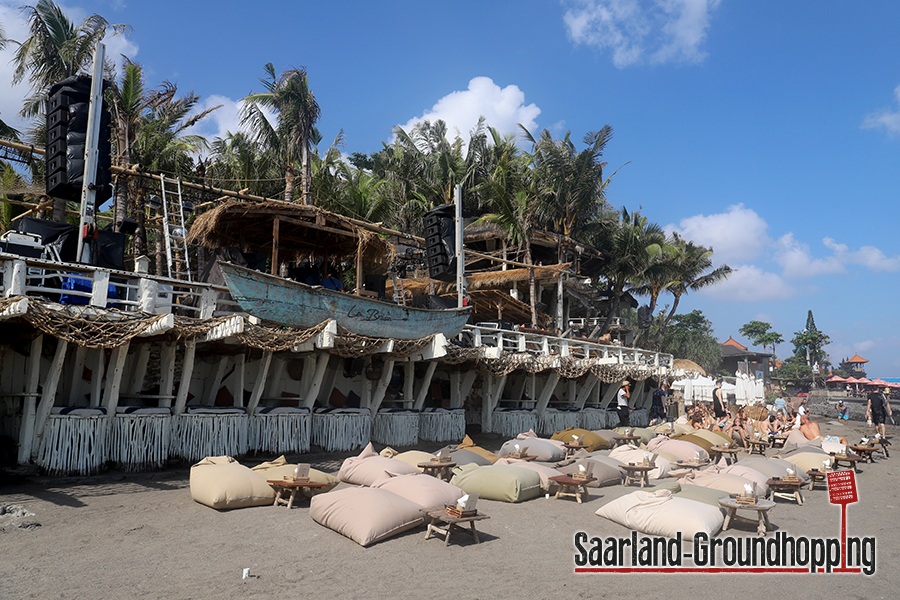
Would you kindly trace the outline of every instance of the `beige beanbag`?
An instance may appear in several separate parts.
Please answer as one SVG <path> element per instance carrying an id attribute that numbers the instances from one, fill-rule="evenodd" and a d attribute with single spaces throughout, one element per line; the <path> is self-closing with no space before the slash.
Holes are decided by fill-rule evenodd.
<path id="1" fill-rule="evenodd" d="M 721 510 L 707 504 L 689 499 L 674 497 L 670 490 L 658 490 L 654 492 L 637 491 L 614 500 L 597 510 L 595 514 L 613 521 L 631 529 L 637 530 L 650 535 L 658 535 L 674 538 L 680 531 L 683 539 L 692 539 L 695 534 L 701 531 L 709 535 L 716 535 L 725 521 Z"/>
<path id="2" fill-rule="evenodd" d="M 419 468 L 417 464 L 424 462 L 430 462 L 434 455 L 423 451 L 416 450 L 412 450 L 400 453 L 397 452 L 388 446 L 379 453 L 383 457 L 390 458 L 404 462 L 414 467 L 421 472 L 425 471 Z"/>
<path id="3" fill-rule="evenodd" d="M 520 439 L 516 438 L 505 442 L 501 447 L 498 453 L 500 457 L 504 457 L 516 452 L 516 445 L 521 450 L 527 448 L 527 456 L 536 456 L 536 460 L 542 462 L 556 462 L 565 458 L 565 451 L 561 446 L 544 439 L 534 438 Z"/>
<path id="4" fill-rule="evenodd" d="M 457 449 L 464 449 L 475 453 L 486 459 L 492 464 L 496 462 L 499 456 L 481 447 L 476 445 L 474 441 L 467 435 L 466 435 L 463 441 L 457 447 Z"/>
<path id="5" fill-rule="evenodd" d="M 720 490 L 728 494 L 737 494 L 744 493 L 746 484 L 750 483 L 750 480 L 744 478 L 736 475 L 723 474 L 704 471 L 694 472 L 678 480 L 681 485 L 688 484 Z"/>
<path id="6" fill-rule="evenodd" d="M 399 475 L 419 473 L 418 469 L 402 461 L 383 457 L 375 453 L 372 445 L 370 442 L 358 456 L 345 459 L 338 474 L 338 478 L 342 481 L 358 485 L 369 486 L 391 474 Z"/>
<path id="7" fill-rule="evenodd" d="M 446 503 L 454 503 L 465 494 L 460 488 L 430 475 L 420 474 L 413 475 L 402 475 L 383 479 L 374 483 L 371 487 L 390 491 L 425 508 L 443 507 Z"/>
<path id="8" fill-rule="evenodd" d="M 535 472 L 540 476 L 541 482 L 541 488 L 544 493 L 549 492 L 551 488 L 556 486 L 556 483 L 549 480 L 550 477 L 563 475 L 564 473 L 558 470 L 542 465 L 530 462 L 512 458 L 501 458 L 494 464 L 499 466 L 506 465 L 524 468 Z"/>
<path id="9" fill-rule="evenodd" d="M 610 452 L 609 457 L 620 461 L 626 464 L 631 463 L 638 464 L 642 463 L 646 451 L 627 446 L 618 446 Z M 656 455 L 655 460 L 655 468 L 648 472 L 648 479 L 660 479 L 666 477 L 671 468 L 671 462 L 666 458 Z M 651 455 L 651 461 L 653 460 L 652 453 L 647 453 Z"/>
<path id="10" fill-rule="evenodd" d="M 283 455 L 272 461 L 264 462 L 252 468 L 252 470 L 263 475 L 266 480 L 279 480 L 286 476 L 292 476 L 297 465 L 288 463 Z M 309 498 L 317 494 L 329 492 L 340 483 L 339 479 L 327 473 L 314 469 L 310 468 L 309 473 L 309 479 L 313 482 L 327 484 L 327 487 L 305 488 L 300 489 L 303 495 Z"/>
<path id="11" fill-rule="evenodd" d="M 668 438 L 664 436 L 658 436 L 647 443 L 647 449 L 651 452 L 664 452 L 676 456 L 678 461 L 688 461 L 695 458 L 701 461 L 705 461 L 709 459 L 709 453 L 703 446 L 684 440 L 684 438 L 676 440 Z"/>
<path id="12" fill-rule="evenodd" d="M 806 471 L 797 468 L 797 466 L 783 459 L 756 457 L 749 457 L 740 460 L 735 464 L 749 467 L 761 473 L 769 478 L 780 477 L 784 477 L 787 473 L 788 468 L 792 469 L 799 478 L 805 482 L 809 482 L 809 477 Z M 821 460 L 818 465 L 821 467 Z"/>
<path id="13" fill-rule="evenodd" d="M 824 461 L 831 459 L 830 455 L 820 452 L 805 451 L 801 452 L 794 452 L 784 456 L 785 460 L 796 466 L 795 471 L 803 471 L 804 473 L 810 470 L 822 470 Z"/>
<path id="14" fill-rule="evenodd" d="M 267 482 L 266 477 L 242 465 L 228 455 L 219 457 L 207 457 L 192 466 L 190 473 L 190 488 L 192 498 L 197 502 L 219 510 L 231 509 L 272 504 L 275 497 L 275 491 Z"/>
<path id="15" fill-rule="evenodd" d="M 645 444 L 655 437 L 656 437 L 657 433 L 656 431 L 650 429 L 637 427 L 618 427 L 614 429 L 618 434 L 625 435 L 629 431 L 631 436 L 639 437 L 642 444 Z"/>
<path id="16" fill-rule="evenodd" d="M 423 522 L 423 515 L 420 511 L 421 506 L 388 490 L 364 487 L 343 489 L 332 493 L 315 496 L 310 502 L 310 516 L 314 521 L 351 539 L 362 546 L 367 546 L 390 537 L 417 526 Z"/>
<path id="17" fill-rule="evenodd" d="M 478 494 L 480 498 L 513 503 L 528 500 L 541 495 L 541 479 L 537 472 L 522 467 L 503 465 L 494 465 L 487 467 L 470 464 L 454 467 L 454 475 L 450 483 L 462 489 L 468 494 Z"/>
<path id="18" fill-rule="evenodd" d="M 617 465 L 613 465 L 606 461 L 597 460 L 599 457 L 585 458 L 577 460 L 571 467 L 567 467 L 567 474 L 578 472 L 581 465 L 588 467 L 588 463 L 592 463 L 591 476 L 597 479 L 585 485 L 588 487 L 603 487 L 613 485 L 617 485 L 621 483 L 625 471 Z"/>
<path id="19" fill-rule="evenodd" d="M 587 445 L 587 452 L 593 452 L 599 449 L 608 449 L 610 445 L 609 441 L 592 431 L 571 427 L 555 433 L 550 438 L 565 443 L 574 443 L 578 437 L 584 436 L 581 444 Z"/>

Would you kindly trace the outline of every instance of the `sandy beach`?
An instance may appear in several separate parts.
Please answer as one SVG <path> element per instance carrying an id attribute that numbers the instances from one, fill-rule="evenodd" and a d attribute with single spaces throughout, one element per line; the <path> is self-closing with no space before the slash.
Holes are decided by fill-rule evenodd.
<path id="1" fill-rule="evenodd" d="M 859 502 L 848 508 L 848 535 L 877 537 L 877 571 L 871 576 L 856 574 L 574 574 L 574 533 L 584 530 L 590 536 L 630 537 L 631 531 L 593 514 L 603 504 L 637 489 L 617 486 L 591 490 L 591 499 L 581 505 L 570 499 L 535 499 L 517 505 L 483 500 L 478 507 L 491 518 L 478 524 L 482 543 L 476 545 L 470 537 L 454 533 L 447 548 L 440 539 L 425 539 L 424 526 L 366 548 L 312 521 L 306 499 L 295 509 L 267 506 L 219 512 L 191 500 L 188 468 L 141 474 L 108 473 L 86 478 L 48 478 L 0 473 L 0 506 L 18 505 L 33 515 L 0 515 L 0 598 L 165 598 L 169 599 L 307 597 L 375 598 L 418 596 L 426 598 L 580 598 L 597 597 L 744 598 L 776 594 L 785 598 L 896 598 L 900 584 L 898 573 L 897 478 L 900 445 L 895 455 L 858 467 Z M 804 492 L 804 505 L 779 499 L 770 516 L 776 530 L 796 536 L 836 538 L 840 533 L 840 507 L 828 503 L 828 492 L 819 488 Z M 819 420 L 823 433 L 847 435 L 853 443 L 866 433 L 863 423 L 853 422 L 846 428 Z M 347 454 L 292 456 L 334 473 Z M 754 536 L 755 524 L 740 522 L 724 535 Z M 504 440 L 496 436 L 473 436 L 482 446 L 497 451 Z M 242 460 L 250 467 L 266 458 Z M 245 568 L 250 568 L 250 578 L 241 578 Z"/>

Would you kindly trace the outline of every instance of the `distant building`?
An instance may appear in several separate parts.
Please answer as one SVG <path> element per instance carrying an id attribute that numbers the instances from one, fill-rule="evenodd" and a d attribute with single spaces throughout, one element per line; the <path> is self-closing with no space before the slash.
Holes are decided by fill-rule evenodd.
<path id="1" fill-rule="evenodd" d="M 852 377 L 859 378 L 866 377 L 866 373 L 864 365 L 869 361 L 856 354 L 852 358 L 846 359 L 840 363 L 840 368 L 849 373 Z"/>
<path id="2" fill-rule="evenodd" d="M 728 340 L 722 344 L 722 355 L 721 368 L 730 373 L 735 373 L 739 370 L 759 378 L 763 378 L 764 383 L 770 380 L 770 361 L 772 354 L 752 351 L 735 340 L 730 336 Z"/>

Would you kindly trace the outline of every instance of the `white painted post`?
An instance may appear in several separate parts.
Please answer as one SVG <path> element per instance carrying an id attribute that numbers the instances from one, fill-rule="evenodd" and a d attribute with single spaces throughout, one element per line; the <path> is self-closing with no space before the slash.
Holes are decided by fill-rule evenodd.
<path id="1" fill-rule="evenodd" d="M 92 284 L 92 290 L 90 306 L 105 307 L 107 303 L 110 275 L 108 271 L 102 270 L 93 271 Z"/>
<path id="2" fill-rule="evenodd" d="M 107 386 L 105 392 L 104 403 L 107 413 L 107 418 L 114 418 L 119 399 L 119 394 L 125 361 L 129 348 L 129 341 L 112 350 L 110 361 L 109 371 L 107 375 Z"/>
<path id="3" fill-rule="evenodd" d="M 210 288 L 203 288 L 200 297 L 200 318 L 207 319 L 212 318 L 216 307 L 217 292 Z"/>
<path id="4" fill-rule="evenodd" d="M 587 398 L 592 394 L 599 381 L 597 377 L 590 372 L 585 383 L 575 397 L 574 405 L 579 409 L 583 409 L 586 403 Z"/>
<path id="5" fill-rule="evenodd" d="M 150 345 L 146 343 L 141 343 L 138 349 L 138 352 L 134 354 L 133 368 L 129 383 L 126 389 L 126 394 L 138 394 L 142 391 L 150 356 Z"/>
<path id="6" fill-rule="evenodd" d="M 99 407 L 102 396 L 102 386 L 104 377 L 105 361 L 105 349 L 102 348 L 94 350 L 94 358 L 90 388 L 90 398 L 89 402 L 91 407 Z"/>
<path id="7" fill-rule="evenodd" d="M 426 372 L 420 383 L 418 393 L 416 394 L 414 407 L 417 411 L 422 409 L 437 365 L 437 361 L 431 361 L 428 365 Z M 451 407 L 455 407 L 452 402 L 451 400 Z"/>
<path id="8" fill-rule="evenodd" d="M 551 372 L 547 377 L 547 379 L 542 387 L 540 394 L 537 399 L 536 410 L 537 414 L 541 416 L 545 412 L 551 397 L 559 380 L 559 375 L 555 372 Z"/>
<path id="9" fill-rule="evenodd" d="M 227 365 L 228 357 L 227 355 L 223 355 L 218 359 L 214 376 L 210 382 L 206 392 L 206 399 L 205 406 L 214 406 L 217 394 L 222 385 L 222 381 L 224 376 Z"/>
<path id="10" fill-rule="evenodd" d="M 21 424 L 18 454 L 18 464 L 28 464 L 31 457 L 31 450 L 33 446 L 37 399 L 36 398 L 40 373 L 40 361 L 42 349 L 43 333 L 32 340 L 26 367 L 26 380 L 23 415 Z"/>
<path id="11" fill-rule="evenodd" d="M 31 452 L 32 459 L 37 457 L 46 421 L 54 404 L 59 381 L 62 371 L 67 348 L 67 342 L 59 339 L 49 370 L 43 384 L 43 388 L 41 398 L 36 410 L 33 441 Z"/>
<path id="12" fill-rule="evenodd" d="M 185 345 L 185 352 L 182 369 L 182 378 L 180 382 L 176 400 L 174 414 L 177 415 L 184 413 L 191 382 L 195 362 L 196 344 L 196 340 L 188 340 Z"/>
<path id="13" fill-rule="evenodd" d="M 271 351 L 264 351 L 260 361 L 257 375 L 248 405 L 248 414 L 254 414 L 257 408 L 264 389 L 265 389 L 267 377 L 273 354 Z"/>
<path id="14" fill-rule="evenodd" d="M 138 282 L 138 299 L 140 311 L 152 314 L 156 314 L 157 310 L 156 304 L 158 297 L 158 282 L 147 278 L 140 278 Z M 171 305 L 167 308 L 171 312 Z"/>
<path id="15" fill-rule="evenodd" d="M 493 394 L 494 383 L 495 377 L 492 375 L 488 375 L 483 378 L 481 394 L 482 396 L 482 433 L 488 433 L 492 432 L 492 413 L 493 409 L 491 405 Z"/>
<path id="16" fill-rule="evenodd" d="M 13 260 L 7 262 L 7 266 L 6 273 L 9 274 L 9 280 L 6 287 L 6 297 L 21 296 L 26 295 L 26 275 L 27 271 L 26 264 L 23 260 Z"/>
<path id="17" fill-rule="evenodd" d="M 391 359 L 384 362 L 382 373 L 374 392 L 370 408 L 372 418 L 376 415 L 382 403 L 388 386 L 392 377 L 395 360 Z"/>
<path id="18" fill-rule="evenodd" d="M 263 395 L 266 398 L 277 397 L 281 392 L 281 381 L 285 366 L 284 360 L 278 357 L 273 355 L 269 373 Z M 313 360 L 311 368 L 309 362 L 304 363 L 303 377 L 305 378 L 307 371 L 313 372 L 315 362 Z M 303 381 L 301 380 L 301 389 L 303 389 Z M 300 393 L 305 396 L 303 392 Z"/>
<path id="19" fill-rule="evenodd" d="M 244 407 L 245 366 L 246 358 L 244 354 L 239 354 L 235 356 L 235 370 L 233 374 L 232 389 L 233 401 L 233 405 L 237 407 Z"/>
<path id="20" fill-rule="evenodd" d="M 70 383 L 68 387 L 68 394 L 67 403 L 71 404 L 81 396 L 81 390 L 83 386 L 84 367 L 87 352 L 87 348 L 79 345 L 76 349 L 74 360 L 72 363 L 72 370 L 70 374 Z"/>
<path id="21" fill-rule="evenodd" d="M 313 380 L 307 394 L 303 399 L 303 405 L 311 410 L 319 394 L 328 364 L 331 355 L 327 352 L 320 352 L 316 364 L 316 369 Z"/>
<path id="22" fill-rule="evenodd" d="M 404 372 L 403 397 L 404 403 L 415 403 L 414 392 L 414 383 L 415 363 L 410 361 L 403 364 Z M 451 373 L 451 398 L 453 394 L 452 377 L 453 373 Z"/>
<path id="23" fill-rule="evenodd" d="M 167 396 L 159 399 L 159 407 L 171 407 L 173 403 L 169 397 L 173 395 L 175 370 L 176 348 L 174 343 L 163 343 L 161 347 L 161 355 L 160 359 L 161 367 L 160 396 Z"/>

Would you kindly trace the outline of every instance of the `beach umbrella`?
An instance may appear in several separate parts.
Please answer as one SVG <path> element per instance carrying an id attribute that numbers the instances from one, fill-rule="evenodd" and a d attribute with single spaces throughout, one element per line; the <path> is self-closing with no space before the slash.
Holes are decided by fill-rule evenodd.
<path id="1" fill-rule="evenodd" d="M 848 380 L 836 375 L 826 380 L 826 383 L 844 383 L 850 381 Z"/>
<path id="2" fill-rule="evenodd" d="M 880 387 L 887 387 L 887 382 L 880 378 L 875 380 L 871 381 L 871 384 Z"/>

